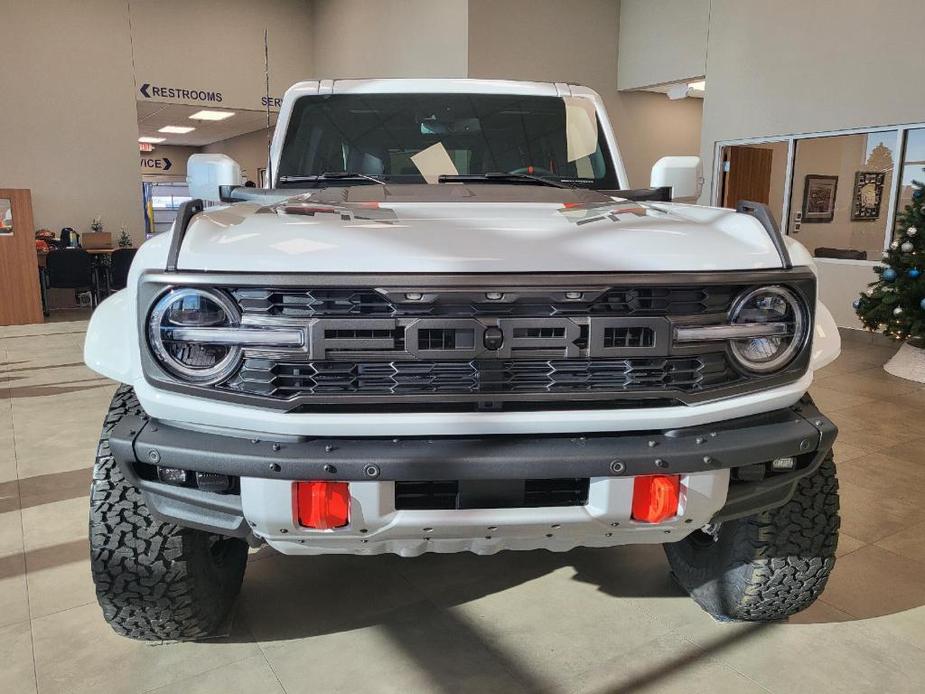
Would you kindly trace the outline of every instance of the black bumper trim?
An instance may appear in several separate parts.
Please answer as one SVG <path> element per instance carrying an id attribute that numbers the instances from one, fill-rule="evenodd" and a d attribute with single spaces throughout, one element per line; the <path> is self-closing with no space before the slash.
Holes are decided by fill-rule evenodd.
<path id="1" fill-rule="evenodd" d="M 256 545 L 252 532 L 244 517 L 241 496 L 234 494 L 220 494 L 205 492 L 197 489 L 174 486 L 140 478 L 132 465 L 125 463 L 116 458 L 121 470 L 128 480 L 139 489 L 152 516 L 161 521 L 231 537 L 238 537 Z"/>
<path id="2" fill-rule="evenodd" d="M 347 481 L 392 480 L 533 479 L 563 477 L 610 477 L 665 473 L 684 474 L 736 467 L 830 449 L 838 430 L 807 398 L 794 407 L 709 425 L 653 432 L 576 436 L 497 436 L 382 439 L 378 438 L 324 438 L 290 441 L 238 438 L 222 434 L 189 430 L 136 417 L 124 417 L 111 432 L 110 443 L 116 459 L 124 468 L 137 462 L 235 476 L 293 480 L 324 479 Z"/>

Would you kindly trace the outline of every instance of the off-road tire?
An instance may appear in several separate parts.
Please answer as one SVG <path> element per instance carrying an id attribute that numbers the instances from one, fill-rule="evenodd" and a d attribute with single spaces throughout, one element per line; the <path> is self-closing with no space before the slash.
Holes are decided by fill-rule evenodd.
<path id="1" fill-rule="evenodd" d="M 698 531 L 681 541 L 665 545 L 666 554 L 677 581 L 701 607 L 719 620 L 770 621 L 781 620 L 806 608 L 821 595 L 834 566 L 839 524 L 838 484 L 831 451 L 817 470 L 799 480 L 793 498 L 783 506 L 722 524 L 715 539 L 707 533 Z"/>
<path id="2" fill-rule="evenodd" d="M 159 521 L 151 516 L 140 492 L 122 473 L 112 456 L 109 444 L 109 432 L 126 414 L 144 415 L 131 387 L 123 386 L 117 390 L 104 423 L 93 472 L 89 527 L 92 573 L 98 600 L 106 620 L 118 634 L 141 640 L 190 640 L 214 635 L 225 623 L 241 586 L 247 559 L 247 544 L 240 539 L 228 538 Z"/>

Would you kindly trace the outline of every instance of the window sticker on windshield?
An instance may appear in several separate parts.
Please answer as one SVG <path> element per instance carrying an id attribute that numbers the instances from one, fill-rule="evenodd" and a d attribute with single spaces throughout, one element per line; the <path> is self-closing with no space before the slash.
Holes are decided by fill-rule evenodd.
<path id="1" fill-rule="evenodd" d="M 458 175 L 458 170 L 441 141 L 413 155 L 410 159 L 428 184 L 437 184 L 440 175 Z"/>
<path id="2" fill-rule="evenodd" d="M 597 150 L 598 142 L 598 133 L 596 111 L 593 102 L 589 99 L 578 97 L 563 97 L 566 113 L 567 159 L 572 162 L 591 155 Z M 578 175 L 586 175 L 585 171 Z"/>

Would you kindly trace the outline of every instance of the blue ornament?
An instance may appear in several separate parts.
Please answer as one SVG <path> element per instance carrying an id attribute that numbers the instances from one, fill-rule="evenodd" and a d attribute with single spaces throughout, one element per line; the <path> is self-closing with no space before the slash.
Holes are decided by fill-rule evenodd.
<path id="1" fill-rule="evenodd" d="M 886 281 L 891 282 L 895 280 L 897 276 L 896 271 L 892 268 L 886 268 L 882 274 L 882 278 Z"/>
<path id="2" fill-rule="evenodd" d="M 921 189 L 923 188 L 919 188 L 914 191 L 912 195 L 913 199 L 918 200 L 920 200 L 925 194 L 925 190 Z"/>
<path id="3" fill-rule="evenodd" d="M 855 310 L 859 309 L 860 303 L 860 299 L 858 298 L 853 301 L 852 305 Z"/>
<path id="4" fill-rule="evenodd" d="M 914 279 L 920 276 L 921 272 L 918 268 L 913 268 L 908 270 L 907 274 L 910 278 Z"/>

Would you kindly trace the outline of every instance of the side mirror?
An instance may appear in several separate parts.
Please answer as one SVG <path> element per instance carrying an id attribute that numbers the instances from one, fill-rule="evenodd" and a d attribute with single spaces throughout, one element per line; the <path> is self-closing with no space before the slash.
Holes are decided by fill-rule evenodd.
<path id="1" fill-rule="evenodd" d="M 221 202 L 220 186 L 230 186 L 242 184 L 241 166 L 235 161 L 224 154 L 194 154 L 189 157 L 187 164 L 187 182 L 191 198 L 196 198 L 216 202 Z"/>
<path id="2" fill-rule="evenodd" d="M 650 186 L 655 187 L 667 186 L 672 188 L 672 200 L 677 201 L 692 202 L 699 198 L 703 185 L 702 166 L 700 158 L 695 156 L 668 156 L 660 159 L 656 162 L 651 171 Z"/>

